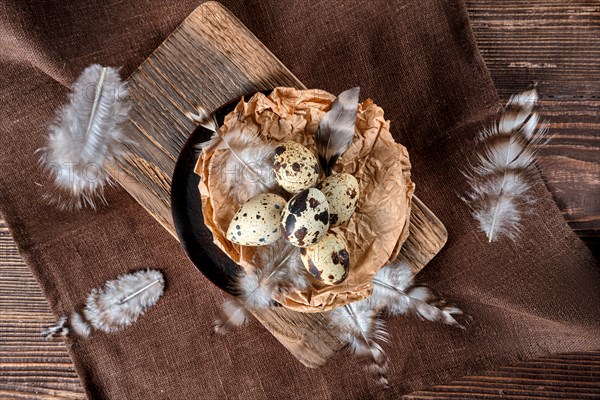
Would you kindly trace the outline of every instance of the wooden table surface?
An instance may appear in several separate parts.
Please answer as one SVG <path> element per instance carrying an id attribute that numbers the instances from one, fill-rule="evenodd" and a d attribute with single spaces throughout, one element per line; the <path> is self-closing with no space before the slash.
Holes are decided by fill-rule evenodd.
<path id="1" fill-rule="evenodd" d="M 596 0 L 466 0 L 474 32 L 482 55 L 491 73 L 502 101 L 536 81 L 540 93 L 541 113 L 549 122 L 554 138 L 541 152 L 542 173 L 566 219 L 575 232 L 599 255 L 600 246 L 600 2 Z M 37 283 L 20 257 L 5 224 L 0 220 L 0 399 L 81 399 L 85 397 L 64 344 L 60 341 L 44 341 L 40 335 L 41 329 L 55 321 Z M 600 351 L 585 353 L 554 356 L 520 363 L 500 368 L 407 396 L 413 399 L 456 399 L 479 398 L 493 399 L 562 398 L 583 399 L 600 398 Z"/>

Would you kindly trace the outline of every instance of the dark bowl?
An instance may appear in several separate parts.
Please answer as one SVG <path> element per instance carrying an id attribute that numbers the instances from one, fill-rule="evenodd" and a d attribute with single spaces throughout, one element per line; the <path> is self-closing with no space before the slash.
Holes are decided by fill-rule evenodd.
<path id="1" fill-rule="evenodd" d="M 241 268 L 214 244 L 212 233 L 204 223 L 201 201 L 198 185 L 200 177 L 193 171 L 200 153 L 196 145 L 210 139 L 212 132 L 200 126 L 195 129 L 182 149 L 177 161 L 172 179 L 171 198 L 172 215 L 178 238 L 188 256 L 194 264 L 209 280 L 222 289 L 232 294 L 236 294 L 232 287 L 233 280 Z M 222 125 L 226 115 L 232 112 L 241 98 L 237 98 L 218 108 L 215 112 L 218 124 Z M 243 97 L 248 101 L 254 93 Z M 270 90 L 262 93 L 269 94 Z"/>

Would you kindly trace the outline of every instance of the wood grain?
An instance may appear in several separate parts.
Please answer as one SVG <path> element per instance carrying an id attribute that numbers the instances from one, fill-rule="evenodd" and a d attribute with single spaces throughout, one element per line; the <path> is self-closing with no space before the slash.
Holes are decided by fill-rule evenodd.
<path id="1" fill-rule="evenodd" d="M 279 86 L 303 87 L 302 83 L 242 24 L 227 10 L 217 3 L 209 2 L 198 7 L 128 79 L 132 109 L 129 123 L 123 128 L 137 145 L 129 147 L 130 155 L 125 161 L 111 169 L 111 175 L 176 238 L 171 214 L 170 199 L 171 179 L 179 153 L 195 126 L 185 113 L 196 113 L 196 106 L 211 111 L 232 100 L 246 94 L 269 89 Z"/>
<path id="2" fill-rule="evenodd" d="M 546 151 L 543 169 L 549 187 L 570 224 L 580 236 L 598 249 L 600 192 L 597 180 L 600 175 L 599 128 L 600 76 L 600 4 L 595 0 L 466 0 L 473 28 L 480 50 L 503 100 L 534 81 L 538 81 L 542 102 L 542 113 L 551 119 L 551 128 L 561 134 Z M 19 256 L 4 224 L 0 220 L 0 399 L 83 399 L 84 395 L 63 342 L 45 342 L 39 335 L 39 330 L 54 320 L 40 289 Z M 598 388 L 600 365 L 600 351 L 531 360 L 462 379 L 408 396 L 414 399 L 539 399 L 560 398 L 564 399 L 599 398 Z"/>
<path id="3" fill-rule="evenodd" d="M 4 221 L 0 220 L 0 399 L 84 399 L 83 390 L 63 341 L 47 341 L 43 339 L 40 332 L 45 327 L 53 324 L 55 320 L 39 285 L 22 259 Z"/>

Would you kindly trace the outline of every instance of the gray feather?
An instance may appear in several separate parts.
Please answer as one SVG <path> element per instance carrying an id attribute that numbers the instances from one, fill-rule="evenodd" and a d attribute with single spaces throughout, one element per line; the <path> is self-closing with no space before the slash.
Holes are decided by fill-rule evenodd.
<path id="1" fill-rule="evenodd" d="M 414 275 L 408 265 L 400 261 L 396 261 L 381 269 L 373 279 L 374 288 L 371 296 L 364 300 L 368 307 L 379 312 L 387 312 L 392 315 L 401 315 L 411 312 L 418 317 L 429 321 L 440 322 L 457 327 L 463 328 L 461 324 L 453 317 L 462 314 L 462 310 L 450 305 L 433 295 L 430 289 L 423 286 L 416 286 L 413 282 Z"/>
<path id="2" fill-rule="evenodd" d="M 378 312 L 369 308 L 364 301 L 360 301 L 337 308 L 326 313 L 329 319 L 331 327 L 336 331 L 338 335 L 349 347 L 352 353 L 366 361 L 366 367 L 384 387 L 388 387 L 387 371 L 388 361 L 387 356 L 378 341 L 388 342 L 388 335 L 384 322 L 380 317 Z"/>
<path id="3" fill-rule="evenodd" d="M 237 299 L 228 299 L 223 305 L 218 318 L 214 322 L 213 326 L 214 332 L 223 335 L 232 331 L 246 324 L 250 315 L 247 309 Z"/>
<path id="4" fill-rule="evenodd" d="M 255 268 L 240 272 L 236 278 L 232 290 L 237 293 L 239 301 L 236 305 L 237 310 L 233 311 L 232 304 L 225 304 L 220 318 L 215 321 L 215 332 L 220 333 L 225 333 L 240 325 L 242 313 L 247 309 L 251 310 L 265 308 L 274 304 L 274 298 L 276 294 L 284 294 L 293 290 L 303 290 L 310 284 L 306 275 L 306 271 L 301 262 L 298 249 L 290 244 L 286 239 L 282 238 L 270 245 L 257 248 L 253 262 Z"/>
<path id="5" fill-rule="evenodd" d="M 360 88 L 356 87 L 345 91 L 338 96 L 333 103 L 331 108 L 325 115 L 319 124 L 316 136 L 316 143 L 319 162 L 323 171 L 329 176 L 336 161 L 346 150 L 352 142 L 355 134 L 356 120 Z"/>
<path id="6" fill-rule="evenodd" d="M 95 208 L 97 199 L 104 203 L 103 188 L 111 182 L 106 167 L 113 164 L 126 154 L 124 145 L 127 141 L 120 125 L 128 118 L 129 106 L 126 102 L 127 90 L 116 69 L 95 64 L 86 68 L 74 84 L 69 97 L 69 103 L 59 109 L 54 122 L 50 125 L 46 146 L 39 149 L 40 162 L 53 178 L 54 190 L 45 196 L 49 202 L 57 205 L 62 209 L 77 209 L 87 206 Z"/>
<path id="7" fill-rule="evenodd" d="M 222 187 L 231 188 L 230 195 L 240 204 L 259 194 L 268 192 L 278 193 L 278 186 L 273 171 L 273 159 L 276 143 L 268 141 L 261 137 L 259 133 L 244 130 L 242 121 L 232 123 L 228 129 L 218 127 L 214 115 L 210 114 L 207 118 L 201 121 L 200 125 L 214 132 L 213 136 L 209 141 L 199 144 L 198 148 L 203 151 L 212 152 L 221 150 L 225 152 L 214 159 L 212 168 L 219 173 L 222 183 Z"/>
<path id="8" fill-rule="evenodd" d="M 102 288 L 95 288 L 89 293 L 84 311 L 84 316 L 94 328 L 109 333 L 118 331 L 132 324 L 150 308 L 155 305 L 164 292 L 165 283 L 163 275 L 160 271 L 148 269 L 122 275 L 114 280 L 107 281 Z"/>

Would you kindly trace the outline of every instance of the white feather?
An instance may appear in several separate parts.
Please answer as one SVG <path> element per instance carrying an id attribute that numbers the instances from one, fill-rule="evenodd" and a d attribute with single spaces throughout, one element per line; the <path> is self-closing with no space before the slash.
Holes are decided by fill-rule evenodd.
<path id="1" fill-rule="evenodd" d="M 535 88 L 510 98 L 501 119 L 479 134 L 482 149 L 477 156 L 477 162 L 469 171 L 464 173 L 468 180 L 471 189 L 463 199 L 470 207 L 473 215 L 490 243 L 503 235 L 515 241 L 520 233 L 522 219 L 527 205 L 531 200 L 527 193 L 531 186 L 532 178 L 536 163 L 536 155 L 539 147 L 548 142 L 544 137 L 547 130 L 545 125 L 536 130 L 540 118 L 534 111 L 538 97 Z"/>
<path id="2" fill-rule="evenodd" d="M 463 329 L 466 329 L 453 317 L 455 316 L 463 314 L 462 310 L 454 306 L 447 305 L 444 301 L 436 298 L 429 288 L 421 286 L 416 286 L 409 290 L 406 295 L 408 299 L 408 309 L 422 319 L 434 322 L 440 322 Z"/>
<path id="3" fill-rule="evenodd" d="M 453 316 L 461 315 L 462 311 L 456 307 L 447 305 L 444 301 L 437 298 L 433 294 L 430 289 L 423 286 L 414 286 L 412 273 L 409 266 L 401 262 L 395 262 L 381 269 L 373 279 L 374 289 L 372 295 L 364 301 L 368 308 L 379 311 L 386 311 L 392 315 L 403 315 L 410 311 L 420 318 L 431 321 L 436 321 L 457 327 L 464 328 Z"/>
<path id="4" fill-rule="evenodd" d="M 103 191 L 105 185 L 110 183 L 109 175 L 105 168 L 124 156 L 125 150 L 123 144 L 127 140 L 119 125 L 128 117 L 129 107 L 125 101 L 128 92 L 116 69 L 94 64 L 85 69 L 75 83 L 69 96 L 69 103 L 59 108 L 55 121 L 50 125 L 46 146 L 39 149 L 41 165 L 51 174 L 55 189 L 54 193 L 45 195 L 48 200 L 62 209 L 77 209 L 87 206 L 95 208 L 97 199 L 104 202 Z"/>
<path id="5" fill-rule="evenodd" d="M 298 248 L 293 246 L 283 238 L 272 244 L 256 248 L 253 263 L 256 268 L 241 272 L 237 278 L 233 290 L 237 292 L 245 307 L 252 309 L 268 307 L 273 304 L 275 293 L 283 294 L 291 290 L 302 289 L 306 288 L 309 282 L 306 276 L 306 272 L 301 262 Z"/>
<path id="6" fill-rule="evenodd" d="M 86 338 L 91 334 L 91 327 L 78 312 L 75 311 L 70 314 L 70 324 L 72 331 L 76 334 Z"/>
<path id="7" fill-rule="evenodd" d="M 388 365 L 387 356 L 377 340 L 388 342 L 388 334 L 386 330 L 384 321 L 380 318 L 378 312 L 368 307 L 367 302 L 361 301 L 343 306 L 330 311 L 325 314 L 329 319 L 330 326 L 336 331 L 340 339 L 347 343 L 352 353 L 366 361 L 366 367 L 378 380 L 384 386 L 388 387 L 387 372 Z"/>
<path id="8" fill-rule="evenodd" d="M 268 246 L 263 246 L 255 248 L 253 263 L 257 268 L 261 269 L 263 274 L 272 274 L 267 283 L 273 288 L 273 293 L 277 293 L 284 294 L 290 291 L 306 289 L 310 284 L 307 276 L 307 272 L 301 260 L 299 250 L 283 237 L 274 243 Z"/>
<path id="9" fill-rule="evenodd" d="M 236 278 L 232 288 L 237 294 L 240 301 L 233 300 L 224 304 L 220 317 L 214 323 L 216 333 L 226 333 L 243 324 L 242 317 L 247 309 L 260 309 L 274 305 L 274 298 L 276 294 L 282 295 L 293 290 L 303 290 L 310 284 L 306 275 L 306 271 L 302 264 L 298 249 L 282 238 L 273 244 L 256 248 L 253 262 L 255 268 L 240 272 Z"/>
<path id="10" fill-rule="evenodd" d="M 381 285 L 374 284 L 371 296 L 366 299 L 369 308 L 373 309 L 379 312 L 388 311 L 393 314 L 403 314 L 402 309 L 407 307 L 407 301 L 405 297 L 397 291 L 387 289 Z M 375 280 L 379 280 L 387 283 L 402 291 L 412 286 L 414 274 L 410 266 L 402 261 L 394 261 L 378 271 L 374 278 Z"/>
<path id="11" fill-rule="evenodd" d="M 250 271 L 241 272 L 237 280 L 236 285 L 239 295 L 243 302 L 243 306 L 247 307 L 251 309 L 264 308 L 273 305 L 273 295 L 276 291 L 276 287 L 271 280 L 270 272 L 262 269 L 255 269 Z"/>
<path id="12" fill-rule="evenodd" d="M 205 121 L 213 120 L 212 124 L 205 122 L 200 124 L 216 133 L 208 142 L 201 143 L 198 147 L 204 151 L 210 152 L 223 151 L 224 153 L 214 157 L 211 168 L 215 177 L 222 180 L 221 187 L 230 188 L 230 194 L 240 205 L 258 194 L 270 192 L 274 193 L 280 191 L 273 172 L 273 160 L 276 143 L 265 140 L 258 132 L 248 131 L 248 128 L 244 128 L 243 121 L 234 116 L 230 119 L 230 123 L 216 129 L 216 122 L 211 114 Z"/>
<path id="13" fill-rule="evenodd" d="M 115 280 L 107 281 L 103 288 L 94 288 L 88 296 L 84 312 L 85 317 L 93 327 L 105 332 L 116 332 L 133 323 L 151 307 L 156 303 L 163 293 L 165 284 L 162 272 L 155 270 L 141 270 L 134 273 L 121 275 Z"/>
<path id="14" fill-rule="evenodd" d="M 244 325 L 248 321 L 249 313 L 247 309 L 237 299 L 227 299 L 223 305 L 219 317 L 213 323 L 214 332 L 223 335 Z"/>

